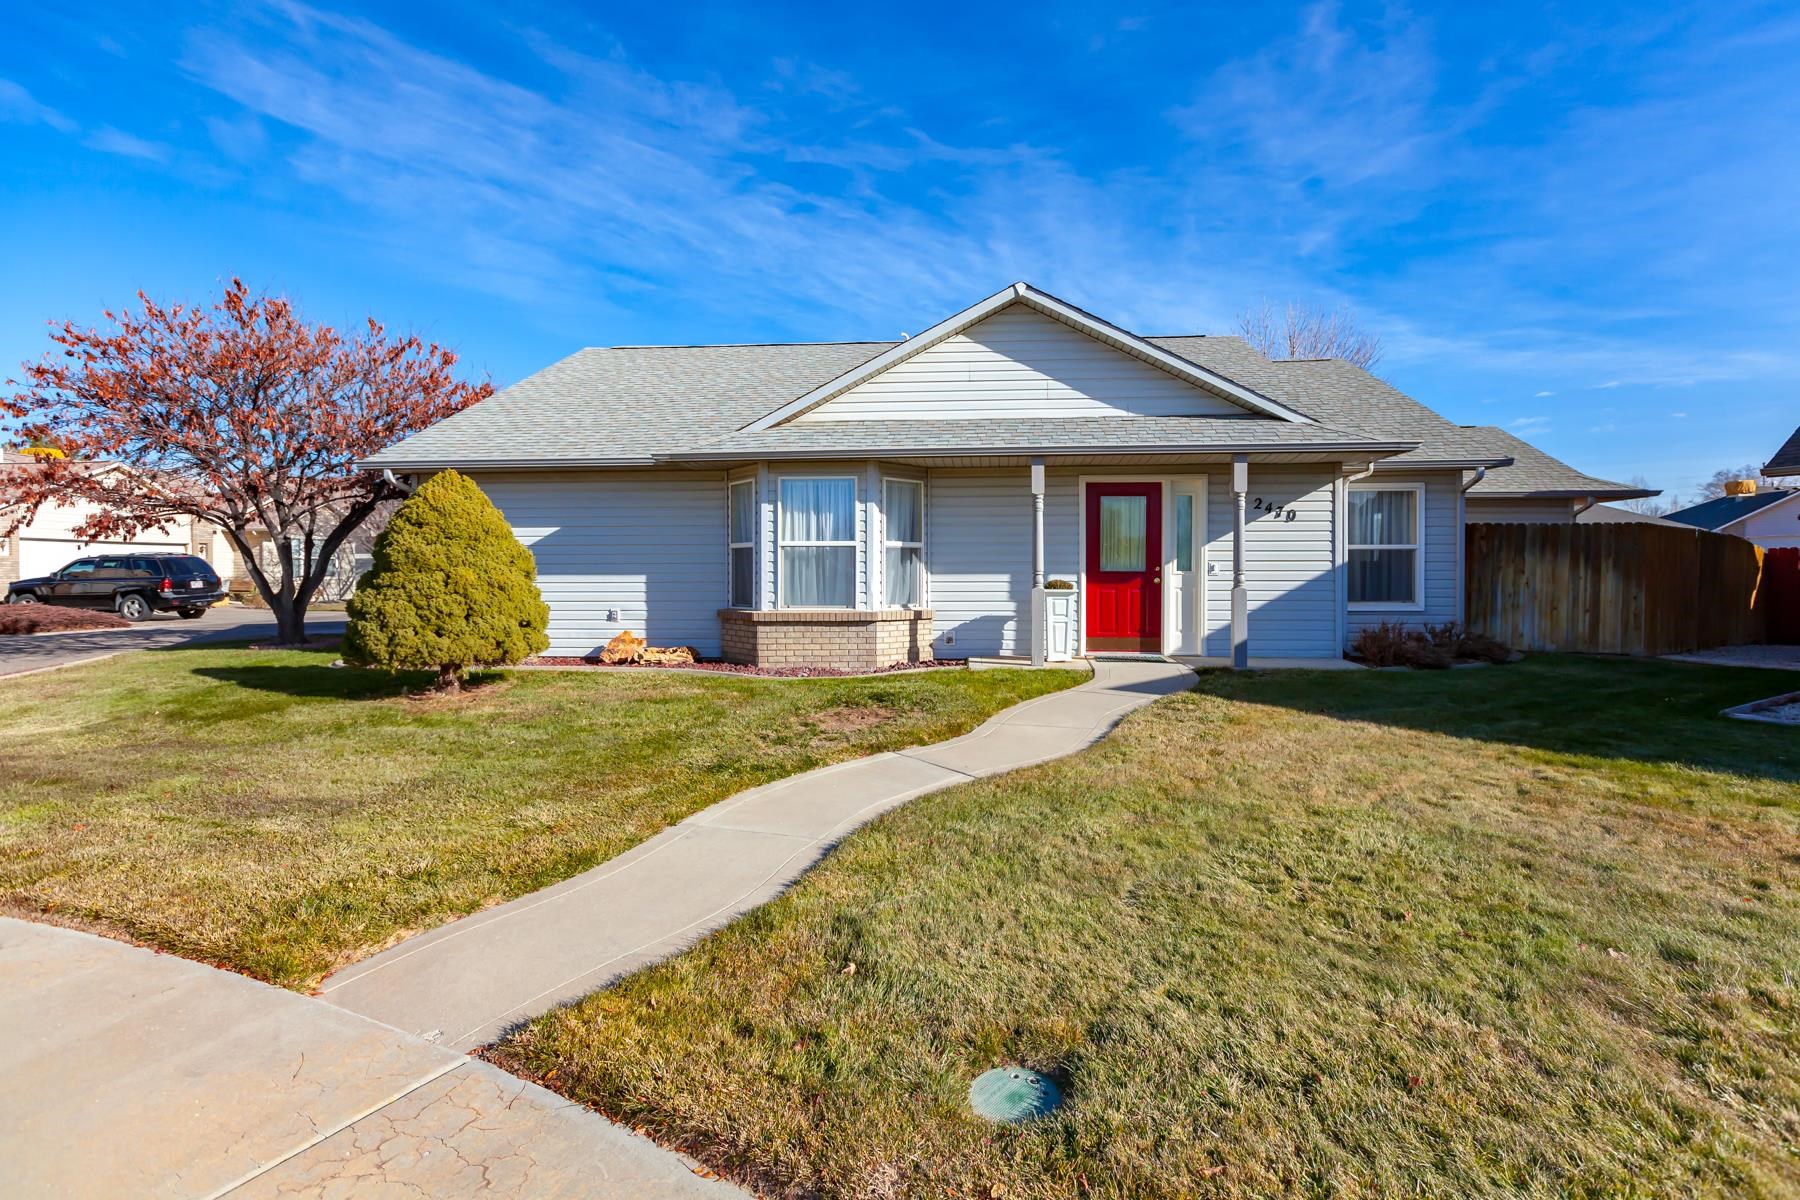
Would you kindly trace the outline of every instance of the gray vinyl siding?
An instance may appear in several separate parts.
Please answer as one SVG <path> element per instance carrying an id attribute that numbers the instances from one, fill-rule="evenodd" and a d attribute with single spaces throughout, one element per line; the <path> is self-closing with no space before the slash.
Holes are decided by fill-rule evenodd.
<path id="1" fill-rule="evenodd" d="M 476 474 L 476 480 L 506 518 L 518 539 L 532 550 L 537 566 L 539 587 L 551 610 L 549 654 L 583 656 L 628 628 L 656 645 L 692 645 L 705 657 L 721 653 L 717 609 L 726 604 L 728 568 L 725 474 L 679 470 L 664 472 Z M 608 609 L 618 609 L 618 620 L 607 619 Z"/>
<path id="2" fill-rule="evenodd" d="M 894 366 L 796 419 L 800 423 L 816 422 L 1127 416 L 1245 415 L 1242 408 L 1023 305 L 1014 305 Z"/>
<path id="3" fill-rule="evenodd" d="M 1321 469 L 1260 467 L 1250 464 L 1245 520 L 1245 569 L 1249 614 L 1250 654 L 1259 657 L 1338 657 L 1338 596 L 1334 502 L 1336 472 Z M 1203 653 L 1216 657 L 1229 657 L 1235 503 L 1228 468 L 1209 474 L 1204 576 L 1205 600 Z M 1284 510 L 1278 516 L 1253 508 L 1257 498 Z"/>
<path id="4" fill-rule="evenodd" d="M 1033 517 L 1027 469 L 989 472 L 932 471 L 927 482 L 927 564 L 930 602 L 934 613 L 934 650 L 943 658 L 1017 653 L 1030 594 Z"/>
<path id="5" fill-rule="evenodd" d="M 1418 484 L 1423 486 L 1423 548 L 1424 604 L 1422 609 L 1367 609 L 1346 607 L 1346 639 L 1353 639 L 1360 629 L 1384 621 L 1397 621 L 1410 626 L 1462 621 L 1462 560 L 1463 538 L 1459 515 L 1460 475 L 1453 473 L 1424 474 L 1403 476 L 1381 473 L 1365 482 L 1383 484 Z"/>
<path id="6" fill-rule="evenodd" d="M 1476 495 L 1469 495 L 1466 499 L 1467 521 L 1472 522 L 1497 523 L 1571 523 L 1574 519 L 1575 502 L 1568 499 L 1484 499 Z"/>

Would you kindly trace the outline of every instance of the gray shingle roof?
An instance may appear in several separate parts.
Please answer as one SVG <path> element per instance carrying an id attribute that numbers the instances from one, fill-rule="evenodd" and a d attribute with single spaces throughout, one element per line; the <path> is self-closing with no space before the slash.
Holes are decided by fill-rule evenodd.
<path id="1" fill-rule="evenodd" d="M 683 458 L 814 456 L 824 453 L 901 455 L 996 452 L 1157 451 L 1323 450 L 1329 448 L 1375 448 L 1366 435 L 1319 424 L 1304 424 L 1247 415 L 1241 417 L 1084 417 L 1037 421 L 992 419 L 826 422 L 789 424 L 762 431 L 734 433 L 683 452 Z M 1400 439 L 1393 447 L 1410 445 L 1410 439 Z"/>
<path id="2" fill-rule="evenodd" d="M 1383 439 L 1419 442 L 1418 449 L 1385 461 L 1393 466 L 1441 462 L 1491 461 L 1511 456 L 1506 451 L 1495 452 L 1487 440 L 1471 434 L 1468 427 L 1457 425 L 1354 364 L 1338 359 L 1285 361 L 1269 360 L 1237 336 L 1182 336 L 1145 339 L 1203 366 L 1237 380 L 1324 423 Z"/>
<path id="3" fill-rule="evenodd" d="M 375 455 L 367 465 L 382 467 L 639 463 L 729 433 L 886 349 L 890 343 L 826 343 L 816 344 L 587 348 Z"/>
<path id="4" fill-rule="evenodd" d="M 1774 477 L 1800 475 L 1800 428 L 1797 428 L 1764 467 L 1762 472 L 1765 476 Z"/>
<path id="5" fill-rule="evenodd" d="M 1490 469 L 1486 478 L 1469 490 L 1471 495 L 1492 497 L 1537 496 L 1597 497 L 1605 499 L 1628 499 L 1658 495 L 1659 491 L 1591 476 L 1564 463 L 1503 429 L 1491 427 L 1464 427 L 1477 441 L 1495 453 L 1513 457 L 1513 465 Z"/>
<path id="6" fill-rule="evenodd" d="M 1512 447 L 1498 448 L 1491 432 L 1457 425 L 1366 372 L 1341 360 L 1271 362 L 1238 337 L 1182 336 L 1144 339 L 1318 420 L 1317 429 L 1263 418 L 1084 418 L 1022 423 L 1003 421 L 792 423 L 753 435 L 739 433 L 745 425 L 894 346 L 892 342 L 606 348 L 585 349 L 371 458 L 368 466 L 398 468 L 629 465 L 700 454 L 897 452 L 902 449 L 970 451 L 1090 446 L 1096 449 L 1308 445 L 1370 450 L 1417 443 L 1417 447 L 1384 460 L 1387 465 L 1498 463 L 1514 456 Z"/>

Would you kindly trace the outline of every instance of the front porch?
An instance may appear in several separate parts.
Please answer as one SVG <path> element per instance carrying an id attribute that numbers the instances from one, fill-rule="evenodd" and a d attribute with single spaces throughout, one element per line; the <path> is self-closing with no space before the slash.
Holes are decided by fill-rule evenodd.
<path id="1" fill-rule="evenodd" d="M 1145 653 L 1246 668 L 1339 660 L 1347 640 L 1342 511 L 1347 491 L 1371 465 L 1324 454 L 1011 457 L 975 463 L 962 457 L 744 464 L 729 470 L 725 483 L 730 535 L 728 592 L 737 603 L 716 610 L 722 654 L 730 661 L 771 665 L 834 665 L 865 669 L 936 658 L 1004 659 L 1041 665 L 1110 652 Z"/>

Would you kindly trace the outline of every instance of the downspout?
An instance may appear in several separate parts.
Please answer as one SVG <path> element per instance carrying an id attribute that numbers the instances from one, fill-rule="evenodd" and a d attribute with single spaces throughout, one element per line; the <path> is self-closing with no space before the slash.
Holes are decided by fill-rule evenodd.
<path id="1" fill-rule="evenodd" d="M 381 477 L 386 483 L 400 491 L 410 494 L 416 489 L 416 485 L 409 483 L 404 483 L 394 475 L 391 469 L 383 468 Z"/>
<path id="2" fill-rule="evenodd" d="M 1487 474 L 1487 467 L 1476 467 L 1473 478 L 1463 485 L 1460 490 L 1465 494 L 1484 480 Z"/>
<path id="3" fill-rule="evenodd" d="M 1571 520 L 1573 521 L 1578 519 L 1581 514 L 1596 506 L 1599 502 L 1598 497 L 1591 496 L 1586 498 L 1586 503 L 1574 510 Z"/>

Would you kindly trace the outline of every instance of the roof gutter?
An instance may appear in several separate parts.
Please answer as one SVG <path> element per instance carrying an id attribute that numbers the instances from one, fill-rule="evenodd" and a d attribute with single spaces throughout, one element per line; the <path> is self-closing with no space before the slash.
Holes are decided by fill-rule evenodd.
<path id="1" fill-rule="evenodd" d="M 1182 444 L 1166 442 L 1134 445 L 994 446 L 927 447 L 875 446 L 790 449 L 738 449 L 669 453 L 656 456 L 657 463 L 704 461 L 834 459 L 873 457 L 1019 457 L 1073 455 L 1136 455 L 1274 453 L 1365 453 L 1385 455 L 1405 453 L 1418 448 L 1418 442 L 1394 442 L 1219 444 Z"/>

